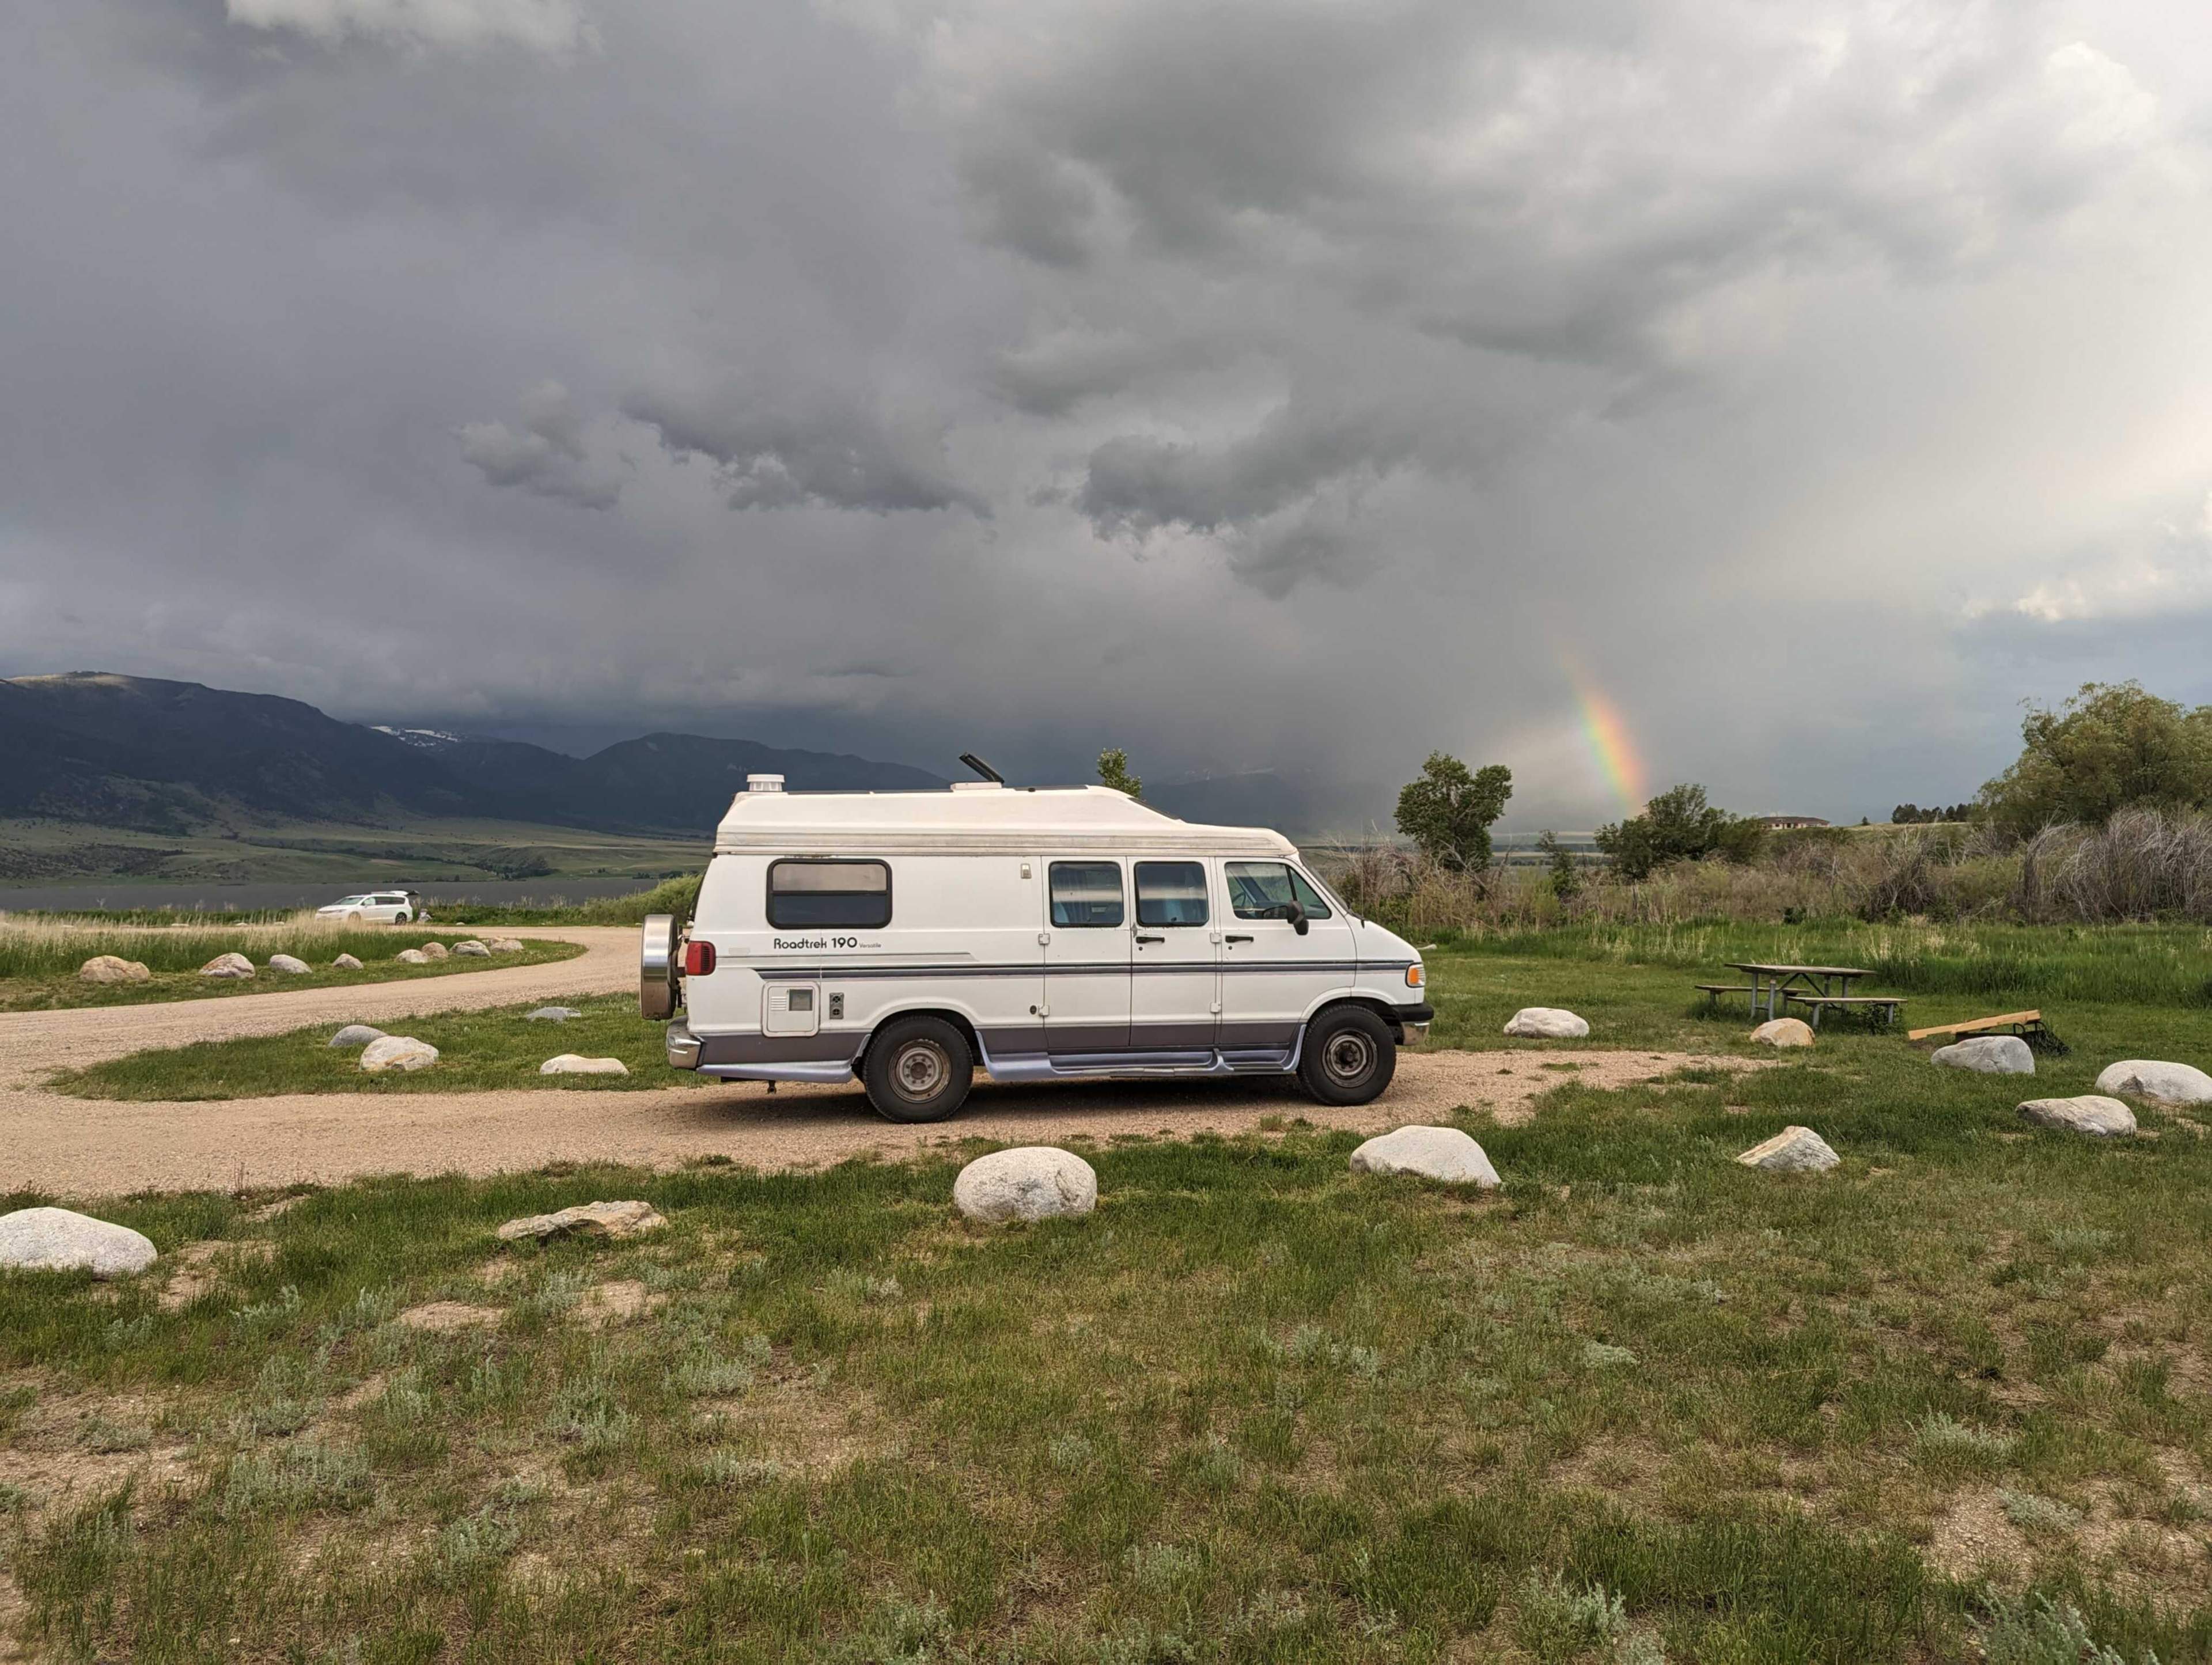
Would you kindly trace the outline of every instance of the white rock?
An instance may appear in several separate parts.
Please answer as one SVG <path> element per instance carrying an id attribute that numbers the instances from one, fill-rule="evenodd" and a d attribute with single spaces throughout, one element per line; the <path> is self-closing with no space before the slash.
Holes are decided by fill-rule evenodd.
<path id="1" fill-rule="evenodd" d="M 1939 1048 L 1929 1055 L 1932 1064 L 1987 1073 L 2033 1075 L 2035 1072 L 2033 1051 L 2027 1042 L 2019 1036 L 1998 1036 L 1971 1038 Z"/>
<path id="2" fill-rule="evenodd" d="M 488 946 L 493 954 L 501 954 L 523 952 L 526 945 L 522 940 L 511 938 L 495 938 L 488 940 Z"/>
<path id="3" fill-rule="evenodd" d="M 596 1201 L 542 1215 L 513 1219 L 497 1228 L 497 1237 L 508 1242 L 526 1237 L 542 1239 L 574 1233 L 625 1239 L 660 1227 L 667 1222 L 650 1204 L 638 1200 L 611 1202 Z"/>
<path id="4" fill-rule="evenodd" d="M 549 1006 L 532 1010 L 526 1015 L 527 1021 L 563 1022 L 583 1015 L 580 1010 L 564 1006 Z"/>
<path id="5" fill-rule="evenodd" d="M 341 953 L 332 961 L 333 969 L 350 970 L 364 969 L 362 961 L 350 953 Z"/>
<path id="6" fill-rule="evenodd" d="M 611 1057 L 591 1058 L 572 1054 L 562 1054 L 548 1060 L 540 1065 L 540 1075 L 575 1074 L 628 1075 L 627 1067 L 621 1060 Z"/>
<path id="7" fill-rule="evenodd" d="M 154 1243 L 136 1231 L 62 1208 L 39 1206 L 0 1216 L 0 1267 L 27 1269 L 90 1270 L 96 1278 L 109 1279 L 141 1273 L 158 1258 Z"/>
<path id="8" fill-rule="evenodd" d="M 437 1048 L 415 1038 L 386 1035 L 367 1043 L 360 1059 L 360 1068 L 373 1073 L 394 1069 L 407 1072 L 416 1071 L 434 1063 L 440 1055 Z"/>
<path id="9" fill-rule="evenodd" d="M 271 956 L 267 963 L 271 970 L 291 975 L 312 975 L 312 969 L 306 962 L 289 954 L 278 953 Z"/>
<path id="10" fill-rule="evenodd" d="M 464 939 L 453 945 L 451 951 L 455 956 L 473 957 L 489 957 L 491 951 L 484 942 L 476 939 Z"/>
<path id="11" fill-rule="evenodd" d="M 417 951 L 428 960 L 442 962 L 448 958 L 450 951 L 444 943 L 433 939 L 422 943 Z"/>
<path id="12" fill-rule="evenodd" d="M 1498 1188 L 1502 1182 L 1480 1144 L 1464 1132 L 1452 1127 L 1411 1125 L 1368 1140 L 1358 1146 L 1349 1158 L 1351 1172 L 1379 1175 L 1413 1175 L 1448 1183 L 1471 1184 L 1484 1189 Z"/>
<path id="13" fill-rule="evenodd" d="M 1560 1009 L 1534 1007 L 1521 1009 L 1505 1025 L 1503 1032 L 1509 1036 L 1561 1039 L 1587 1037 L 1590 1032 L 1588 1022 L 1571 1012 Z"/>
<path id="14" fill-rule="evenodd" d="M 2132 1137 L 2137 1131 L 2136 1119 L 2126 1105 L 2110 1097 L 2089 1095 L 2069 1097 L 2038 1099 L 2021 1103 L 2018 1107 L 2019 1115 L 2034 1125 L 2096 1137 Z"/>
<path id="15" fill-rule="evenodd" d="M 344 1026 L 334 1035 L 327 1045 L 336 1048 L 362 1047 L 386 1037 L 386 1032 L 369 1025 L 356 1024 Z"/>
<path id="16" fill-rule="evenodd" d="M 256 971 L 251 961 L 241 953 L 231 952 L 216 957 L 202 967 L 199 975 L 219 979 L 249 979 L 255 976 Z"/>
<path id="17" fill-rule="evenodd" d="M 1087 1215 L 1096 1206 L 1097 1192 L 1096 1172 L 1088 1163 L 1069 1152 L 1052 1147 L 1022 1147 L 994 1152 L 969 1164 L 957 1176 L 953 1189 L 954 1204 L 966 1218 L 989 1224 Z"/>
<path id="18" fill-rule="evenodd" d="M 82 963 L 78 974 L 80 980 L 87 983 L 104 985 L 146 982 L 150 980 L 150 971 L 145 964 L 112 955 L 99 955 Z"/>
<path id="19" fill-rule="evenodd" d="M 1741 1164 L 1771 1172 L 1820 1172 L 1837 1167 L 1840 1158 L 1824 1139 L 1808 1127 L 1792 1125 L 1777 1135 L 1742 1152 L 1736 1159 Z"/>
<path id="20" fill-rule="evenodd" d="M 2114 1063 L 2100 1074 L 2095 1084 L 2098 1093 L 2107 1095 L 2124 1094 L 2174 1103 L 2197 1103 L 2212 1101 L 2212 1076 L 2194 1066 L 2173 1062 L 2134 1060 Z"/>
<path id="21" fill-rule="evenodd" d="M 1793 1018 L 1780 1018 L 1760 1024 L 1751 1032 L 1749 1038 L 1755 1042 L 1778 1048 L 1808 1047 L 1815 1043 L 1814 1032 L 1804 1021 Z"/>
<path id="22" fill-rule="evenodd" d="M 401 951 L 393 957 L 397 963 L 415 965 L 431 963 L 430 957 L 420 950 L 411 948 Z"/>

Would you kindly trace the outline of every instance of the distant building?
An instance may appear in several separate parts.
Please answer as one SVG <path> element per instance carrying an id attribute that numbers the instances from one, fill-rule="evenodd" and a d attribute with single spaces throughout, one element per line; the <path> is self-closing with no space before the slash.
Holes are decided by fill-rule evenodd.
<path id="1" fill-rule="evenodd" d="M 1769 829 L 1780 829 L 1828 827 L 1832 823 L 1824 818 L 1805 816 L 1777 814 L 1752 817 L 1759 823 Z"/>

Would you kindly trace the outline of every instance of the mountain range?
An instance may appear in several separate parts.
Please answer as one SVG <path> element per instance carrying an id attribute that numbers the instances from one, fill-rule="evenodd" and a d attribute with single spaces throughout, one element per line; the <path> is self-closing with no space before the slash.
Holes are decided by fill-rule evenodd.
<path id="1" fill-rule="evenodd" d="M 780 748 L 756 741 L 655 732 L 579 757 L 525 742 L 343 721 L 296 700 L 112 672 L 82 671 L 0 679 L 0 817 L 39 817 L 167 836 L 293 822 L 381 824 L 408 817 L 469 817 L 621 833 L 710 833 L 750 773 L 782 774 L 791 791 L 941 789 L 945 778 L 916 768 L 848 755 Z M 1267 825 L 1298 835 L 1358 834 L 1361 822 L 1340 806 L 1372 798 L 1302 774 L 1252 771 L 1155 782 L 1145 801 L 1191 822 Z"/>
<path id="2" fill-rule="evenodd" d="M 844 755 L 776 748 L 752 741 L 659 732 L 616 744 L 582 759 L 521 742 L 473 739 L 427 730 L 394 730 L 341 721 L 302 702 L 167 680 L 92 671 L 0 679 L 0 817 L 45 817 L 176 836 L 212 824 L 281 821 L 376 822 L 401 815 L 479 817 L 603 829 L 702 833 L 712 830 L 750 772 L 782 774 L 790 790 L 906 790 L 942 787 L 945 780 L 921 769 Z"/>

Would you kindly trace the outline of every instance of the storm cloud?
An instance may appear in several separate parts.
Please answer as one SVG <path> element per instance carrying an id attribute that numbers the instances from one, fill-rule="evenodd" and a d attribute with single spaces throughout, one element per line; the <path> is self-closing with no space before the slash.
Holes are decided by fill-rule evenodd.
<path id="1" fill-rule="evenodd" d="M 467 729 L 691 727 L 949 765 L 971 745 L 1018 776 L 1062 779 L 1115 744 L 1149 777 L 1275 767 L 1340 779 L 1349 823 L 1437 746 L 1516 768 L 1516 821 L 1584 826 L 1624 806 L 1581 739 L 1578 689 L 1598 688 L 1624 714 L 1647 789 L 1697 778 L 1731 806 L 1842 815 L 1963 796 L 2008 756 L 2020 698 L 2129 674 L 2179 698 L 2212 699 L 2200 641 L 2212 621 L 2212 351 L 2201 295 L 2212 252 L 2212 75 L 2179 6 L 1657 0 L 1176 5 L 1160 0 L 776 0 L 726 9 L 643 0 L 34 0 L 0 71 L 0 672 L 100 665 L 296 695 L 352 716 Z"/>

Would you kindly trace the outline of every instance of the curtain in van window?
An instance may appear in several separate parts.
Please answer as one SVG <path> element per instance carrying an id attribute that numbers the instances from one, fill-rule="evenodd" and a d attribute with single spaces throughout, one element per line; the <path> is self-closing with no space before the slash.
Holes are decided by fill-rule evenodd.
<path id="1" fill-rule="evenodd" d="M 1209 921 L 1205 866 L 1198 862 L 1139 862 L 1134 866 L 1138 922 L 1140 926 L 1157 927 L 1205 926 Z"/>
<path id="2" fill-rule="evenodd" d="M 1050 868 L 1051 917 L 1054 926 L 1071 928 L 1119 927 L 1123 921 L 1123 898 L 1119 863 L 1052 862 Z"/>
<path id="3" fill-rule="evenodd" d="M 880 860 L 850 860 L 802 858 L 780 860 L 771 864 L 768 877 L 767 916 L 771 927 L 795 929 L 825 927 L 878 928 L 888 925 L 892 915 L 889 866 Z"/>

